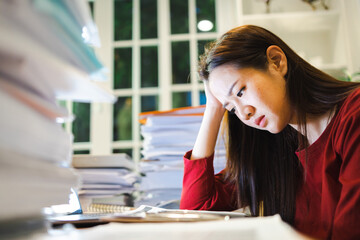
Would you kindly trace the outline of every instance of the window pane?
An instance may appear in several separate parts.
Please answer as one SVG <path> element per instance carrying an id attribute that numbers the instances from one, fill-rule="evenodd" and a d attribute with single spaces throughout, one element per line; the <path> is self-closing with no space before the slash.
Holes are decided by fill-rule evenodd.
<path id="1" fill-rule="evenodd" d="M 88 150 L 75 150 L 74 149 L 73 154 L 90 154 L 90 151 Z"/>
<path id="2" fill-rule="evenodd" d="M 90 104 L 88 103 L 82 103 L 74 102 L 73 105 L 73 112 L 76 118 L 75 119 L 73 123 L 72 129 L 74 136 L 74 142 L 89 142 L 90 140 Z"/>
<path id="3" fill-rule="evenodd" d="M 127 88 L 131 88 L 132 86 L 132 49 L 130 48 L 118 48 L 114 50 L 114 89 Z"/>
<path id="4" fill-rule="evenodd" d="M 188 2 L 187 0 L 170 0 L 170 12 L 171 30 L 171 34 L 188 33 L 189 31 Z"/>
<path id="5" fill-rule="evenodd" d="M 132 149 L 113 149 L 113 153 L 125 153 L 129 155 L 131 158 L 132 156 Z"/>
<path id="6" fill-rule="evenodd" d="M 172 96 L 173 108 L 183 107 L 190 106 L 191 106 L 191 92 L 174 92 Z"/>
<path id="7" fill-rule="evenodd" d="M 141 24 L 140 23 L 141 32 L 141 37 L 142 39 L 149 38 L 157 38 L 157 0 L 141 0 L 141 10 L 140 8 L 141 14 L 141 20 L 140 18 Z"/>
<path id="8" fill-rule="evenodd" d="M 142 47 L 141 50 L 141 87 L 154 87 L 158 86 L 158 55 L 157 46 L 153 46 L 149 47 Z"/>
<path id="9" fill-rule="evenodd" d="M 117 102 L 114 105 L 114 112 L 113 121 L 114 125 L 113 132 L 113 139 L 114 141 L 123 140 L 131 140 L 132 138 L 132 101 L 131 97 L 119 97 Z"/>
<path id="10" fill-rule="evenodd" d="M 122 40 L 128 40 L 132 39 L 132 0 L 114 0 L 114 39 L 115 41 Z"/>
<path id="11" fill-rule="evenodd" d="M 199 103 L 200 101 L 200 105 L 202 105 L 206 104 L 206 96 L 204 91 L 200 91 L 199 97 L 200 99 Z"/>
<path id="12" fill-rule="evenodd" d="M 215 0 L 197 0 L 196 3 L 197 24 L 197 31 L 200 32 L 216 32 L 215 8 Z"/>
<path id="13" fill-rule="evenodd" d="M 190 65 L 189 46 L 189 42 L 172 42 L 172 80 L 174 84 L 181 83 L 187 83 L 191 81 L 189 81 Z"/>
<path id="14" fill-rule="evenodd" d="M 158 110 L 158 96 L 142 96 L 141 99 L 141 112 L 153 111 Z"/>

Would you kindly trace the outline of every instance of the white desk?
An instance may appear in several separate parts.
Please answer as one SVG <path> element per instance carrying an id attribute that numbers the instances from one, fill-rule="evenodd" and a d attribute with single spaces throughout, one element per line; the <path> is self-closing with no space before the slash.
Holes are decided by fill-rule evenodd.
<path id="1" fill-rule="evenodd" d="M 211 240 L 216 239 L 229 240 L 250 239 L 248 240 L 273 239 L 292 239 L 290 240 L 311 239 L 302 235 L 297 232 L 287 224 L 282 221 L 278 215 L 270 217 L 247 218 L 233 219 L 226 221 L 216 221 L 185 223 L 112 223 L 85 229 L 76 229 L 70 228 L 60 231 L 54 231 L 47 234 L 43 233 L 28 236 L 23 239 L 38 240 L 58 240 L 62 239 L 77 240 L 93 240 L 98 239 L 105 240 L 117 239 L 136 240 L 140 239 L 155 240 Z"/>

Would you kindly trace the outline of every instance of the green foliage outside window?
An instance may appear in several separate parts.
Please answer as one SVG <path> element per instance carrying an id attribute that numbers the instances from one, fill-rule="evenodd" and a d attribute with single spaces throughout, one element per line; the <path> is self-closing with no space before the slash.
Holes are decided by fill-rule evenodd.
<path id="1" fill-rule="evenodd" d="M 174 92 L 172 95 L 173 108 L 177 108 L 182 107 L 191 106 L 191 92 Z"/>
<path id="2" fill-rule="evenodd" d="M 74 102 L 73 105 L 73 112 L 75 116 L 75 120 L 73 122 L 72 129 L 74 136 L 74 142 L 89 142 L 90 140 L 90 104 L 88 103 L 82 103 Z"/>
<path id="3" fill-rule="evenodd" d="M 141 0 L 140 5 L 140 20 L 141 38 L 144 39 L 153 38 L 157 38 L 157 0 Z"/>
<path id="4" fill-rule="evenodd" d="M 174 34 L 189 33 L 189 24 L 188 5 L 188 1 L 186 0 L 170 0 L 170 18 L 171 30 L 171 34 Z"/>
<path id="5" fill-rule="evenodd" d="M 114 39 L 115 41 L 124 40 L 131 40 L 132 38 L 132 15 L 133 1 L 131 0 L 114 0 Z"/>
<path id="6" fill-rule="evenodd" d="M 118 48 L 114 50 L 114 89 L 131 88 L 132 86 L 132 49 L 130 48 Z"/>
<path id="7" fill-rule="evenodd" d="M 183 83 L 188 83 L 190 82 L 189 78 L 190 70 L 190 54 L 189 52 L 190 50 L 188 41 L 184 42 L 173 42 L 172 45 L 172 79 L 174 84 Z"/>
<path id="8" fill-rule="evenodd" d="M 115 103 L 114 108 L 114 117 L 113 115 L 114 123 L 113 139 L 114 141 L 123 140 L 131 140 L 132 138 L 132 98 L 130 97 L 119 97 L 117 102 Z"/>

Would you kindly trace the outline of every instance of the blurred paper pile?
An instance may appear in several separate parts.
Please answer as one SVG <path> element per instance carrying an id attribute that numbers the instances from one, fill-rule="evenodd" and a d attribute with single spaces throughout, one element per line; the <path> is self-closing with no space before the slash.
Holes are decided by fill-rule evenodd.
<path id="1" fill-rule="evenodd" d="M 114 102 L 115 98 L 105 90 L 99 87 L 93 80 L 105 81 L 104 68 L 98 60 L 89 44 L 96 45 L 100 44 L 96 28 L 91 18 L 87 3 L 83 1 L 2 0 L 0 4 L 0 126 L 1 133 L 0 138 L 0 220 L 5 230 L 7 224 L 26 219 L 42 219 L 42 211 L 44 207 L 68 202 L 70 188 L 78 186 L 78 178 L 70 167 L 72 151 L 72 135 L 64 131 L 61 122 L 72 121 L 73 117 L 67 110 L 58 104 L 58 99 L 67 99 L 75 101 L 97 101 Z"/>

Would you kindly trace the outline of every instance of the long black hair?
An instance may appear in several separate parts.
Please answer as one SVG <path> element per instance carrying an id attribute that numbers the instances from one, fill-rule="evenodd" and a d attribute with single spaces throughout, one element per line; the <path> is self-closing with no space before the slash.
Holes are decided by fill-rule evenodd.
<path id="1" fill-rule="evenodd" d="M 279 213 L 285 221 L 292 223 L 294 218 L 296 193 L 298 188 L 302 183 L 303 169 L 299 162 L 295 152 L 298 148 L 307 147 L 307 141 L 306 120 L 308 116 L 319 116 L 335 109 L 337 105 L 345 99 L 355 88 L 359 87 L 359 83 L 340 81 L 315 68 L 300 57 L 284 42 L 278 37 L 266 29 L 251 25 L 245 25 L 233 29 L 226 33 L 218 40 L 207 46 L 204 55 L 200 58 L 199 67 L 199 75 L 206 82 L 212 70 L 221 65 L 230 63 L 238 68 L 253 68 L 263 71 L 267 71 L 268 63 L 266 52 L 269 46 L 276 45 L 282 49 L 287 59 L 286 92 L 291 105 L 296 110 L 297 122 L 300 127 L 299 132 L 289 126 L 285 127 L 280 133 L 274 134 L 246 126 L 233 114 L 227 113 L 227 127 L 226 131 L 228 136 L 227 151 L 228 158 L 226 170 L 228 179 L 234 182 L 238 191 L 238 207 L 249 206 L 253 216 L 259 215 L 259 205 L 263 202 L 264 215 L 271 215 Z"/>

